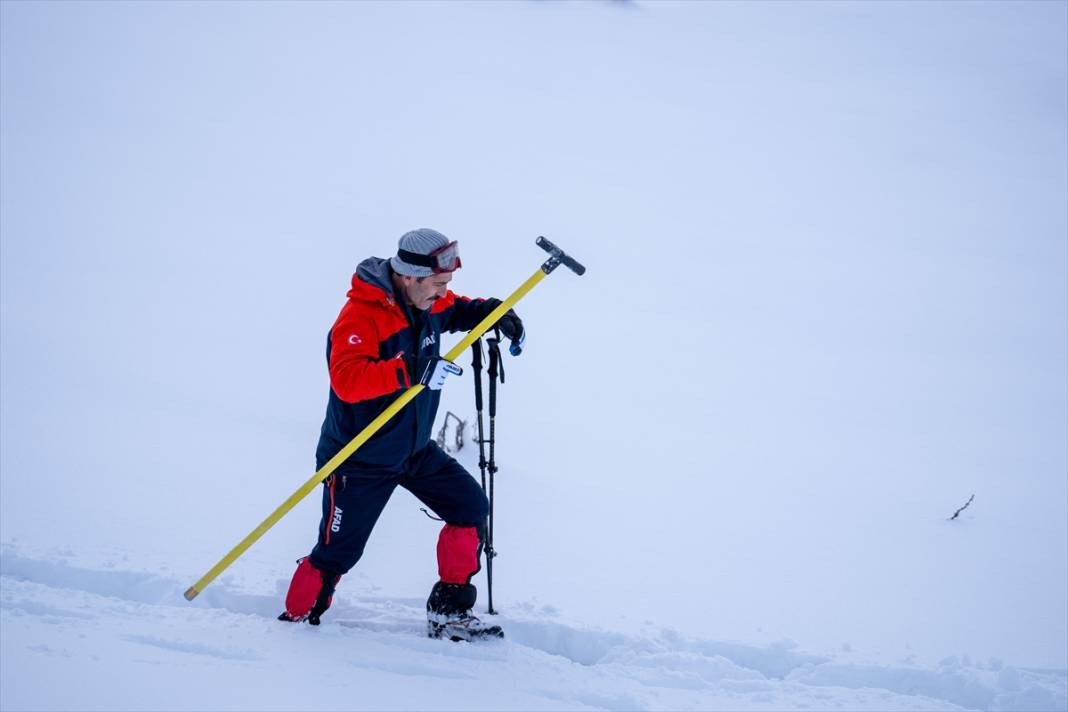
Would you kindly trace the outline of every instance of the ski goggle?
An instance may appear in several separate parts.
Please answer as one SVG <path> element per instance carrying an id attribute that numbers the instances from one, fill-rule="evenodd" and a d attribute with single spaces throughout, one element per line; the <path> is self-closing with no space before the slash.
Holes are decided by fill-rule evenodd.
<path id="1" fill-rule="evenodd" d="M 415 253 L 402 249 L 398 249 L 398 256 L 400 260 L 408 264 L 430 268 L 434 274 L 450 273 L 461 267 L 457 241 L 453 241 L 435 250 L 428 255 Z"/>

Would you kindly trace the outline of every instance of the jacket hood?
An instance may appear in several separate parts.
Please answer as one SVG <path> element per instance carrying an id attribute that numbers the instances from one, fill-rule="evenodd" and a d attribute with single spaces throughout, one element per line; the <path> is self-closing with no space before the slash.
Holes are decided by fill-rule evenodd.
<path id="1" fill-rule="evenodd" d="M 353 275 L 351 288 L 346 295 L 350 298 L 368 301 L 393 303 L 395 300 L 390 267 L 388 259 L 375 257 L 371 257 L 362 261 Z"/>

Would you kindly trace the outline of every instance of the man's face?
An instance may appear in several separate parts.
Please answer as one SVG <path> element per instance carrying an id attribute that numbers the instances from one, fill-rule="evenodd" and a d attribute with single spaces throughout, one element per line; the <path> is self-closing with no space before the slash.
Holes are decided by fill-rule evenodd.
<path id="1" fill-rule="evenodd" d="M 434 274 L 419 281 L 416 277 L 403 276 L 404 293 L 409 304 L 417 310 L 427 310 L 433 302 L 445 295 L 452 277 L 452 273 L 443 273 L 441 274 Z"/>

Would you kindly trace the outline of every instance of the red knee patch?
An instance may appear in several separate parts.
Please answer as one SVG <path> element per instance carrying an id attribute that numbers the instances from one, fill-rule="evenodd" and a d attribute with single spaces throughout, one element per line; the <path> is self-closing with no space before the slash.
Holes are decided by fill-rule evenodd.
<path id="1" fill-rule="evenodd" d="M 479 568 L 478 557 L 479 538 L 476 527 L 460 527 L 446 524 L 440 533 L 437 548 L 440 580 L 445 583 L 466 584 Z"/>
<path id="2" fill-rule="evenodd" d="M 323 582 L 321 572 L 311 565 L 309 557 L 301 559 L 298 567 L 293 576 L 285 601 L 286 611 L 293 620 L 303 620 L 310 612 L 322 588 Z"/>

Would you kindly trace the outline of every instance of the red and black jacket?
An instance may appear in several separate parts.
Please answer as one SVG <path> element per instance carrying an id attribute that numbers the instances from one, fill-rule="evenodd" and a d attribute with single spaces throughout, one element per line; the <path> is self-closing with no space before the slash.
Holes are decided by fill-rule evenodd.
<path id="1" fill-rule="evenodd" d="M 440 354 L 441 332 L 469 331 L 499 304 L 498 300 L 468 299 L 449 291 L 424 312 L 413 311 L 394 292 L 388 259 L 372 257 L 362 261 L 353 277 L 347 300 L 327 337 L 327 353 L 331 385 L 328 405 L 316 453 L 317 469 L 321 467 L 387 407 L 413 381 L 405 364 L 405 357 L 412 355 L 435 356 Z M 441 392 L 425 389 L 384 425 L 339 468 L 339 472 L 361 466 L 398 466 L 428 444 Z"/>

